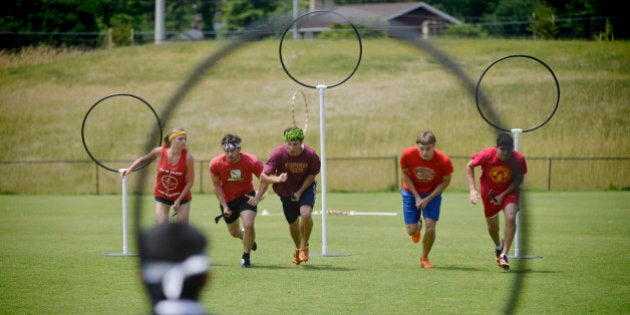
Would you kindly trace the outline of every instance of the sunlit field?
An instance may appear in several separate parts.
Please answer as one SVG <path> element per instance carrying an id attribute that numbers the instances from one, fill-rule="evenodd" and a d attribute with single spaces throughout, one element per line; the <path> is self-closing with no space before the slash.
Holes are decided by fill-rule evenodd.
<path id="1" fill-rule="evenodd" d="M 507 272 L 497 267 L 493 258 L 493 245 L 486 232 L 481 205 L 473 206 L 468 202 L 466 193 L 445 193 L 441 217 L 437 227 L 437 239 L 430 256 L 435 269 L 427 270 L 419 267 L 420 246 L 411 242 L 404 229 L 399 193 L 332 193 L 327 196 L 329 209 L 343 211 L 378 212 L 395 213 L 395 216 L 327 216 L 328 256 L 322 256 L 322 216 L 314 216 L 315 225 L 311 242 L 311 260 L 297 267 L 291 264 L 292 244 L 276 195 L 268 195 L 258 208 L 268 210 L 269 216 L 259 215 L 256 221 L 258 250 L 252 254 L 253 269 L 240 268 L 241 244 L 230 237 L 224 223 L 215 224 L 213 218 L 219 211 L 214 195 L 195 195 L 192 205 L 191 223 L 200 228 L 210 239 L 209 253 L 211 257 L 213 277 L 202 298 L 204 307 L 217 314 L 278 314 L 297 313 L 320 314 L 387 314 L 432 313 L 501 314 L 507 305 L 515 278 L 522 275 L 524 283 L 518 295 L 517 313 L 629 313 L 630 275 L 627 262 L 630 210 L 630 192 L 547 192 L 527 194 L 528 236 L 528 251 L 521 254 L 542 257 L 530 259 L 511 259 L 512 268 Z M 2 195 L 0 199 L 0 279 L 0 305 L 3 314 L 145 314 L 149 312 L 148 303 L 139 279 L 137 258 L 104 256 L 122 252 L 121 196 Z M 151 198 L 147 196 L 143 204 L 142 223 L 147 226 L 153 219 Z M 129 254 L 138 253 L 132 237 Z"/>

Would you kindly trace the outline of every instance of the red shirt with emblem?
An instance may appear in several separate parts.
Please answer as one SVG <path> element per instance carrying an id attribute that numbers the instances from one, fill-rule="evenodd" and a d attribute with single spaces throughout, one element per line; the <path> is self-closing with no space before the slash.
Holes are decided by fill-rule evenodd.
<path id="1" fill-rule="evenodd" d="M 420 194 L 426 194 L 432 192 L 438 184 L 442 182 L 444 177 L 450 175 L 453 171 L 452 163 L 449 157 L 444 153 L 434 148 L 434 157 L 429 161 L 422 159 L 418 146 L 412 146 L 404 149 L 401 156 L 400 165 L 401 169 L 407 169 L 407 176 L 412 179 L 416 190 Z M 403 189 L 410 191 L 406 183 L 403 181 Z"/>
<path id="2" fill-rule="evenodd" d="M 162 152 L 158 166 L 157 173 L 156 184 L 154 190 L 154 196 L 160 198 L 174 202 L 179 197 L 185 186 L 187 181 L 186 178 L 186 166 L 187 150 L 182 150 L 179 161 L 174 165 L 169 164 L 167 154 L 168 148 L 163 147 Z M 183 201 L 191 200 L 193 195 L 189 192 L 182 200 Z"/>
<path id="3" fill-rule="evenodd" d="M 241 151 L 241 157 L 239 161 L 235 163 L 231 163 L 224 154 L 223 154 L 212 159 L 209 165 L 209 172 L 214 177 L 219 177 L 221 187 L 224 193 L 226 202 L 229 202 L 255 190 L 252 181 L 254 175 L 259 178 L 263 170 L 263 162 L 255 156 Z"/>
<path id="4" fill-rule="evenodd" d="M 489 191 L 492 189 L 495 195 L 500 193 L 507 189 L 512 182 L 514 176 L 513 176 L 509 161 L 503 161 L 498 158 L 497 148 L 487 148 L 477 153 L 472 155 L 472 166 L 481 166 L 482 172 L 480 178 L 480 192 L 482 196 L 487 196 Z M 524 175 L 527 173 L 527 168 L 526 161 L 523 155 L 517 151 L 513 151 L 513 157 L 520 172 Z"/>

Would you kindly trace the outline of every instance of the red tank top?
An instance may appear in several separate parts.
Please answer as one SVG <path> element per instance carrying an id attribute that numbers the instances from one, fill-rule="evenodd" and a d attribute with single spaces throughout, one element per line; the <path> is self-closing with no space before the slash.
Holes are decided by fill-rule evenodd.
<path id="1" fill-rule="evenodd" d="M 187 150 L 183 150 L 179 160 L 176 165 L 171 165 L 168 163 L 167 148 L 162 148 L 162 152 L 158 166 L 157 173 L 156 183 L 154 191 L 154 197 L 161 198 L 170 201 L 175 201 L 180 195 L 186 184 L 186 166 Z M 192 194 L 190 192 L 181 200 L 186 201 L 192 199 Z"/>

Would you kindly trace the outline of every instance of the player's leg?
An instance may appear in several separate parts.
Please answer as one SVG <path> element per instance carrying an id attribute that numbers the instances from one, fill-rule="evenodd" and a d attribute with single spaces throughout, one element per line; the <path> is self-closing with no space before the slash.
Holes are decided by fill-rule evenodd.
<path id="1" fill-rule="evenodd" d="M 428 258 L 430 252 L 432 248 L 436 238 L 436 229 L 437 221 L 439 220 L 442 197 L 443 196 L 439 195 L 431 200 L 423 211 L 423 213 L 425 224 L 425 230 L 423 238 L 423 250 L 421 258 L 420 263 L 423 268 L 431 268 L 433 267 Z"/>
<path id="2" fill-rule="evenodd" d="M 429 253 L 431 250 L 435 240 L 436 236 L 435 230 L 437 221 L 434 220 L 429 218 L 425 218 L 425 230 L 423 240 L 423 252 L 422 257 L 427 258 Z"/>
<path id="3" fill-rule="evenodd" d="M 409 236 L 411 236 L 413 242 L 418 243 L 421 238 L 421 234 L 422 222 L 420 218 L 420 212 L 417 208 L 415 204 L 415 197 L 410 193 L 403 189 L 401 193 L 403 206 L 403 217 L 406 228 L 406 231 Z"/>
<path id="4" fill-rule="evenodd" d="M 312 211 L 312 206 L 308 205 L 300 205 L 300 217 L 301 215 L 299 226 L 300 233 L 299 256 L 300 261 L 304 262 L 308 261 L 309 257 L 309 241 L 311 234 L 313 226 Z"/>
<path id="5" fill-rule="evenodd" d="M 157 201 L 156 200 L 155 209 L 156 221 L 158 224 L 167 222 L 168 220 L 168 214 L 170 209 L 170 205 Z"/>
<path id="6" fill-rule="evenodd" d="M 507 254 L 513 241 L 515 235 L 516 227 L 516 218 L 518 207 L 518 205 L 514 203 L 510 203 L 505 206 L 504 212 L 505 216 L 504 239 L 504 247 L 501 254 Z"/>
<path id="7" fill-rule="evenodd" d="M 298 257 L 299 253 L 300 240 L 299 219 L 298 221 L 299 210 L 296 202 L 294 202 L 289 198 L 280 197 L 283 206 L 283 210 L 286 220 L 288 224 L 290 234 L 294 244 L 293 261 L 291 262 L 295 265 L 299 265 L 301 262 Z"/>
<path id="8" fill-rule="evenodd" d="M 486 218 L 487 224 L 487 229 L 490 236 L 495 245 L 495 246 L 499 246 L 501 241 L 499 235 L 500 228 L 499 227 L 499 218 L 498 213 L 494 215 Z"/>
<path id="9" fill-rule="evenodd" d="M 255 228 L 254 224 L 256 216 L 256 212 L 250 209 L 246 209 L 241 211 L 240 215 L 242 220 L 244 233 L 242 238 L 243 240 L 243 248 L 244 252 L 249 254 L 252 249 L 255 239 Z"/>
<path id="10" fill-rule="evenodd" d="M 180 205 L 177 210 L 177 222 L 181 223 L 188 224 L 190 211 L 191 201 L 189 200 Z"/>

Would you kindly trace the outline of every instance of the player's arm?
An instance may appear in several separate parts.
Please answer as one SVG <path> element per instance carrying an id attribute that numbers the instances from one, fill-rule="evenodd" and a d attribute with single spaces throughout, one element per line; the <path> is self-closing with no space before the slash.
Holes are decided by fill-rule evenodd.
<path id="1" fill-rule="evenodd" d="M 472 160 L 467 163 L 466 168 L 466 174 L 469 186 L 469 198 L 472 204 L 476 204 L 479 198 L 479 195 L 475 185 L 475 175 L 474 170 L 475 166 L 473 164 Z"/>
<path id="2" fill-rule="evenodd" d="M 176 210 L 178 208 L 182 199 L 186 197 L 191 191 L 192 187 L 194 183 L 195 172 L 194 167 L 194 159 L 191 153 L 189 151 L 186 157 L 186 183 L 181 192 L 178 198 L 174 202 L 173 206 Z"/>
<path id="3" fill-rule="evenodd" d="M 499 194 L 495 196 L 495 198 L 499 204 L 502 203 L 503 199 L 512 192 L 518 189 L 522 183 L 524 179 L 524 175 L 519 173 L 520 174 L 513 175 L 513 177 L 512 181 L 508 187 L 502 192 Z"/>
<path id="4" fill-rule="evenodd" d="M 401 176 L 402 180 L 406 185 L 411 193 L 414 195 L 416 207 L 419 207 L 422 201 L 421 197 L 420 196 L 415 187 L 415 185 L 413 181 L 408 175 L 408 168 L 402 168 L 401 171 Z"/>
<path id="5" fill-rule="evenodd" d="M 428 195 L 425 199 L 427 203 L 434 198 L 439 195 L 450 185 L 451 179 L 451 174 L 448 175 L 443 177 L 442 181 L 437 185 L 436 186 L 429 196 Z"/>
<path id="6" fill-rule="evenodd" d="M 138 167 L 146 162 L 152 162 L 157 158 L 161 156 L 162 149 L 161 147 L 157 147 L 153 149 L 150 152 L 145 155 L 138 158 L 126 169 L 121 173 L 121 176 L 125 176 L 137 169 Z"/>
<path id="7" fill-rule="evenodd" d="M 268 188 L 269 184 L 269 183 L 260 180 L 259 189 L 256 191 L 256 195 L 253 197 L 249 196 L 248 204 L 249 204 L 253 206 L 259 205 L 257 204 L 264 199 L 264 196 Z M 261 180 L 262 172 L 259 174 L 257 174 L 257 177 Z"/>
<path id="8" fill-rule="evenodd" d="M 264 182 L 268 184 L 273 184 L 282 183 L 286 181 L 287 179 L 287 174 L 286 172 L 278 175 L 266 174 L 268 173 L 262 173 L 260 178 L 262 182 Z"/>
<path id="9" fill-rule="evenodd" d="M 214 193 L 217 199 L 222 206 L 223 208 L 223 213 L 227 214 L 230 211 L 227 205 L 227 201 L 225 199 L 225 194 L 223 189 L 220 183 L 220 176 L 211 175 L 211 177 Z"/>
<path id="10" fill-rule="evenodd" d="M 307 175 L 301 186 L 297 191 L 292 194 L 291 198 L 295 201 L 299 200 L 304 191 L 312 185 L 315 179 L 316 175 L 317 174 L 310 174 L 308 175 Z"/>

